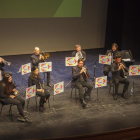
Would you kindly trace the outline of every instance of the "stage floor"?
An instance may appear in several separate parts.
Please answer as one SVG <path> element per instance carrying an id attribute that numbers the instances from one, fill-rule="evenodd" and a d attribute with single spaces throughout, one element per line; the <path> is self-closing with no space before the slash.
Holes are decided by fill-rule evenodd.
<path id="1" fill-rule="evenodd" d="M 93 88 L 91 95 L 91 100 L 87 97 L 88 108 L 83 109 L 79 101 L 76 103 L 73 91 L 73 99 L 70 98 L 71 88 L 69 84 L 66 88 L 64 92 L 60 94 L 55 96 L 55 102 L 53 102 L 53 91 L 50 91 L 51 95 L 50 99 L 50 103 L 51 107 L 49 108 L 47 102 L 45 105 L 45 109 L 44 113 L 41 113 L 36 110 L 35 99 L 31 98 L 28 113 L 25 105 L 25 113 L 28 115 L 32 122 L 31 124 L 19 122 L 16 119 L 18 115 L 16 106 L 12 106 L 13 116 L 13 120 L 8 114 L 9 106 L 4 106 L 2 113 L 0 116 L 0 140 L 4 140 L 8 139 L 13 140 L 27 139 L 48 138 L 64 137 L 78 135 L 91 134 L 100 133 L 104 132 L 132 127 L 140 126 L 140 111 L 139 113 L 140 105 L 140 81 L 139 76 L 133 77 L 129 77 L 130 83 L 131 88 L 133 79 L 135 82 L 134 96 L 129 94 L 129 99 L 125 99 L 121 97 L 122 90 L 123 86 L 121 84 L 119 87 L 119 95 L 117 100 L 113 100 L 112 91 L 109 94 L 109 85 L 106 87 L 99 88 L 99 97 L 100 103 L 95 103 L 96 97 L 97 89 Z M 46 61 L 52 61 L 53 66 L 51 74 L 51 84 L 54 84 L 58 82 L 64 81 L 66 85 L 71 79 L 71 67 L 65 67 L 65 57 L 71 56 L 71 51 L 67 52 L 60 52 L 50 53 L 50 58 Z M 19 90 L 22 84 L 22 79 L 21 74 L 17 74 L 18 70 L 22 64 L 30 63 L 30 55 L 18 55 L 16 56 L 5 56 L 4 58 L 12 63 L 10 67 L 5 66 L 5 70 L 13 72 L 13 81 L 16 81 Z M 96 77 L 103 76 L 103 65 L 98 64 L 98 54 L 104 54 L 104 49 L 95 49 L 93 50 L 86 50 L 87 55 L 87 59 L 86 64 L 89 70 L 92 79 L 93 76 L 94 60 L 97 60 Z M 24 84 L 26 88 L 29 74 L 24 76 Z M 140 61 L 137 60 L 135 64 L 140 64 Z M 89 83 L 93 81 L 89 79 Z M 42 78 L 44 76 L 41 74 Z M 23 94 L 21 92 L 21 97 Z M 129 90 L 130 93 L 130 87 Z M 39 103 L 39 97 L 38 100 Z"/>

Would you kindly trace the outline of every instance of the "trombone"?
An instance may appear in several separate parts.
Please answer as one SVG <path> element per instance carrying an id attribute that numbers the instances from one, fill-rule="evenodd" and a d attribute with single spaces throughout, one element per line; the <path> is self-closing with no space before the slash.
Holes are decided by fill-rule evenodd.
<path id="1" fill-rule="evenodd" d="M 41 49 L 40 51 L 40 55 L 43 61 L 46 62 L 45 58 L 46 59 L 50 57 L 50 54 L 48 53 L 44 53 Z"/>

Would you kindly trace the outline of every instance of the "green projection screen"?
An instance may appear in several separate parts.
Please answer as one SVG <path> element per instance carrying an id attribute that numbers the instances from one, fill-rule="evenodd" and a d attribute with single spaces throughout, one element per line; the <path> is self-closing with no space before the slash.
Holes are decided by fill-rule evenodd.
<path id="1" fill-rule="evenodd" d="M 37 18 L 54 17 L 81 17 L 82 0 L 0 0 L 0 18 Z"/>

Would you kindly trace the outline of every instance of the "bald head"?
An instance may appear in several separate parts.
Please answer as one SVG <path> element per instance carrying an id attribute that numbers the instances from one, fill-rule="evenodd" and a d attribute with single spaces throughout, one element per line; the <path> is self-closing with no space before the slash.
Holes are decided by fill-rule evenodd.
<path id="1" fill-rule="evenodd" d="M 39 55 L 40 51 L 39 47 L 35 47 L 34 50 L 35 55 Z"/>

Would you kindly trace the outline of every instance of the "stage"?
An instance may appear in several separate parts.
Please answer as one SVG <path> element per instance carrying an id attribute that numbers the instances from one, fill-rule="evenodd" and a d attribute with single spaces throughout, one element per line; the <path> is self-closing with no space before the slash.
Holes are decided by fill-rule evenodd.
<path id="1" fill-rule="evenodd" d="M 135 127 L 140 125 L 139 118 L 140 114 L 139 110 L 140 106 L 140 81 L 139 76 L 129 77 L 130 82 L 129 91 L 129 99 L 125 99 L 121 97 L 122 89 L 122 85 L 119 86 L 119 90 L 118 99 L 114 100 L 112 95 L 113 93 L 112 89 L 110 94 L 109 91 L 109 85 L 98 89 L 100 103 L 95 102 L 97 94 L 97 89 L 93 88 L 91 96 L 91 99 L 87 97 L 86 100 L 88 104 L 88 108 L 83 109 L 78 99 L 77 104 L 76 102 L 73 90 L 73 96 L 74 97 L 70 98 L 71 90 L 71 86 L 69 85 L 66 87 L 64 92 L 59 94 L 55 96 L 55 100 L 53 103 L 53 90 L 50 91 L 51 95 L 50 100 L 50 109 L 47 102 L 45 105 L 45 109 L 44 113 L 39 112 L 36 108 L 35 100 L 34 96 L 30 101 L 28 112 L 27 109 L 27 100 L 24 111 L 28 115 L 32 122 L 31 124 L 19 122 L 16 120 L 18 113 L 16 106 L 12 106 L 13 118 L 9 116 L 9 106 L 4 106 L 2 113 L 0 116 L 0 140 L 4 140 L 9 139 L 13 140 L 28 139 L 51 138 L 73 136 L 77 135 L 92 134 L 101 133 L 115 130 L 128 128 L 131 127 Z M 65 67 L 65 57 L 70 57 L 72 52 L 71 50 L 66 52 L 56 52 L 50 53 L 50 58 L 48 58 L 47 62 L 52 62 L 51 83 L 52 85 L 58 82 L 64 81 L 65 86 L 71 79 L 71 67 Z M 17 73 L 21 65 L 31 62 L 30 57 L 32 55 L 18 55 L 16 56 L 3 56 L 4 59 L 11 62 L 11 66 L 5 66 L 4 69 L 13 73 L 13 81 L 15 81 L 19 92 L 22 85 L 22 77 L 20 73 Z M 93 78 L 94 61 L 97 60 L 96 71 L 96 77 L 103 76 L 103 65 L 98 63 L 99 54 L 105 54 L 104 49 L 94 49 L 92 50 L 86 50 L 87 56 L 86 64 L 88 68 L 91 78 Z M 130 89 L 132 85 L 132 79 L 135 83 L 134 94 L 130 96 Z M 29 74 L 24 75 L 24 86 L 27 87 L 27 83 Z M 136 60 L 135 64 L 140 64 L 140 60 Z M 21 97 L 24 93 L 22 92 L 25 90 L 21 90 Z M 88 81 L 92 83 L 92 79 Z M 43 74 L 40 75 L 43 77 Z M 39 97 L 38 100 L 39 103 Z"/>

